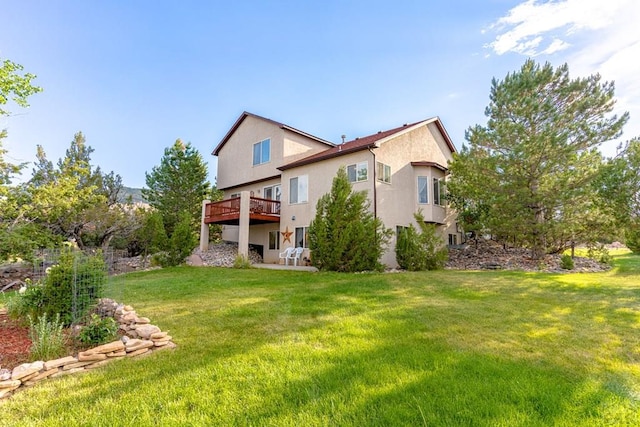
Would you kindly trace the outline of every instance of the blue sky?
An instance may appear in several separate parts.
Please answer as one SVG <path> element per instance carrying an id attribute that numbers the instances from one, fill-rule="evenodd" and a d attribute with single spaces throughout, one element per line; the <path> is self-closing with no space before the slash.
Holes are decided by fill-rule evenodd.
<path id="1" fill-rule="evenodd" d="M 573 77 L 601 72 L 604 80 L 616 80 L 617 110 L 632 113 L 622 141 L 640 134 L 640 16 L 640 3 L 635 0 L 481 1 L 333 1 L 311 2 L 289 1 L 62 1 L 0 0 L 0 58 L 13 60 L 38 76 L 36 81 L 45 91 L 30 98 L 31 107 L 23 110 L 11 104 L 12 117 L 0 118 L 0 126 L 10 133 L 4 144 L 12 161 L 34 161 L 37 143 L 43 146 L 50 160 L 56 161 L 64 153 L 75 133 L 81 130 L 94 150 L 93 163 L 121 175 L 126 186 L 143 187 L 146 172 L 159 163 L 164 150 L 178 138 L 193 144 L 208 163 L 212 183 L 218 166 L 210 153 L 244 110 L 284 123 L 336 143 L 344 133 L 350 139 L 438 115 L 458 148 L 464 143 L 464 131 L 471 125 L 487 123 L 484 115 L 492 77 L 501 79 L 508 73 L 517 70 L 528 57 L 557 66 L 567 61 Z M 615 154 L 615 142 L 602 148 L 606 155 Z M 27 168 L 22 179 L 30 177 L 31 167 Z"/>

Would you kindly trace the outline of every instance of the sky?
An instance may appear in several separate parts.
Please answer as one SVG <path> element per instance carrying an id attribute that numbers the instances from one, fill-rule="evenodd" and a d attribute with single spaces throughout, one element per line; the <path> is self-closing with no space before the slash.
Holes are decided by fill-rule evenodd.
<path id="1" fill-rule="evenodd" d="M 165 150 L 179 138 L 194 145 L 208 164 L 210 181 L 215 184 L 218 160 L 210 154 L 243 111 L 267 117 L 338 144 L 343 134 L 349 140 L 438 115 L 458 149 L 462 148 L 466 128 L 487 122 L 484 111 L 489 102 L 491 82 L 519 69 L 528 57 L 557 66 L 567 63 L 572 79 L 599 73 L 604 81 L 616 81 L 616 113 L 629 112 L 631 117 L 620 140 L 604 144 L 601 151 L 608 156 L 615 155 L 618 144 L 640 134 L 640 3 L 636 0 L 533 0 L 369 1 L 324 0 L 320 2 L 288 1 L 172 1 L 0 0 L 0 58 L 13 60 L 38 77 L 35 82 L 45 90 L 31 97 L 29 109 L 8 105 L 13 115 L 0 118 L 0 128 L 9 132 L 4 144 L 10 162 L 34 162 L 37 145 L 42 145 L 50 161 L 63 157 L 75 133 L 82 131 L 93 151 L 92 164 L 121 175 L 126 186 L 145 187 L 145 173 L 159 164 Z M 31 176 L 31 165 L 23 173 L 23 181 Z"/>

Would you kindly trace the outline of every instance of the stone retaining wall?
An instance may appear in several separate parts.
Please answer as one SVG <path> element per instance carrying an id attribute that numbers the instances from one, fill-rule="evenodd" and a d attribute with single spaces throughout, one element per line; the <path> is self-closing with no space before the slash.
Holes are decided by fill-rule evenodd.
<path id="1" fill-rule="evenodd" d="M 38 361 L 17 366 L 12 371 L 0 370 L 0 399 L 10 396 L 14 392 L 22 387 L 29 387 L 43 380 L 93 369 L 104 365 L 114 360 L 148 354 L 154 351 L 176 347 L 170 335 L 151 323 L 149 319 L 144 317 L 139 317 L 131 306 L 121 304 L 109 299 L 101 299 L 96 310 L 102 317 L 111 316 L 118 322 L 120 331 L 124 333 L 120 340 L 109 343 L 80 352 L 75 355 L 48 361 Z"/>

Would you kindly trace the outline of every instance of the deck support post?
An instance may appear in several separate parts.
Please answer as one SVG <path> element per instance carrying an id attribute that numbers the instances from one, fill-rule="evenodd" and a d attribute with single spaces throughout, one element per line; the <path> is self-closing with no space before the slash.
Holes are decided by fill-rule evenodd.
<path id="1" fill-rule="evenodd" d="M 248 260 L 249 246 L 249 236 L 250 214 L 250 191 L 242 191 L 240 194 L 240 202 L 239 225 L 238 248 L 238 255 L 242 256 Z"/>
<path id="2" fill-rule="evenodd" d="M 200 243 L 199 247 L 201 252 L 208 251 L 209 237 L 209 225 L 205 222 L 206 210 L 207 204 L 209 204 L 211 200 L 203 200 L 202 205 L 201 223 L 200 238 Z"/>

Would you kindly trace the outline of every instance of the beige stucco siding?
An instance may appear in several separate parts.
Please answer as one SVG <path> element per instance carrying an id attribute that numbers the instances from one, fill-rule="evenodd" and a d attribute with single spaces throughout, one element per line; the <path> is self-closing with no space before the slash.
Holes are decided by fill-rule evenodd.
<path id="1" fill-rule="evenodd" d="M 219 188 L 226 188 L 240 185 L 246 182 L 250 182 L 281 174 L 277 168 L 283 165 L 326 149 L 329 147 L 315 140 L 279 127 L 277 124 L 251 116 L 247 116 L 218 153 L 218 167 L 217 184 Z M 268 138 L 270 139 L 270 160 L 264 164 L 253 165 L 253 145 Z"/>

